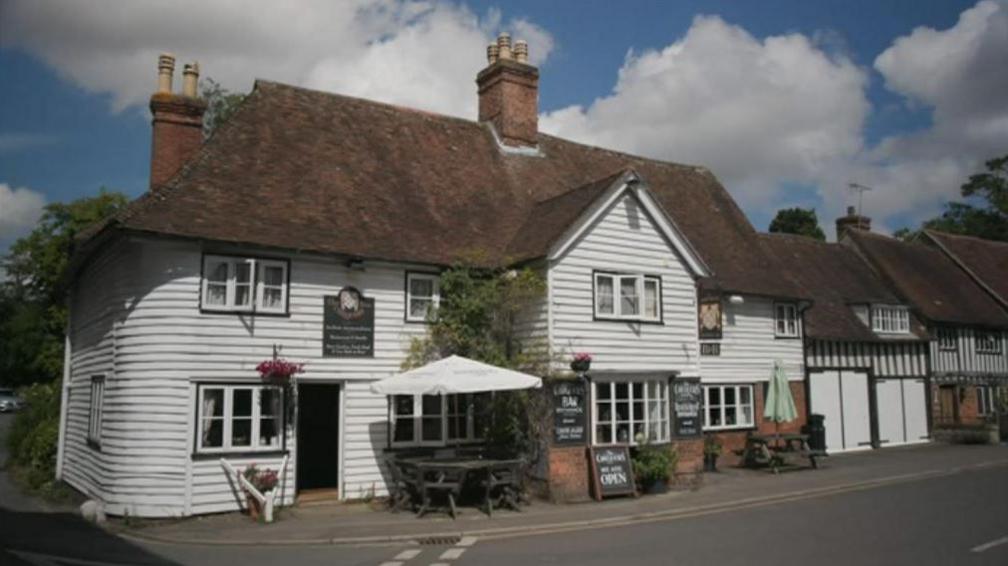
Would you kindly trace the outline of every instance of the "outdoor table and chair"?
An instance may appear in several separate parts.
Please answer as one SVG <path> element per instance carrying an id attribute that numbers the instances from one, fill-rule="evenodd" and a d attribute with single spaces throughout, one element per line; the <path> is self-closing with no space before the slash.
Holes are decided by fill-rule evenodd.
<path id="1" fill-rule="evenodd" d="M 750 467 L 769 466 L 774 473 L 778 473 L 781 468 L 798 466 L 806 459 L 813 470 L 818 468 L 818 459 L 826 455 L 823 451 L 812 449 L 809 445 L 809 434 L 788 434 L 749 434 L 746 439 L 746 443 L 742 455 L 743 464 Z"/>
<path id="2" fill-rule="evenodd" d="M 418 517 L 422 517 L 436 506 L 444 507 L 454 519 L 457 515 L 457 506 L 465 493 L 479 493 L 483 508 L 488 515 L 492 516 L 494 508 L 506 507 L 519 511 L 523 491 L 524 461 L 519 458 L 496 458 L 479 455 L 451 454 L 435 454 L 427 456 L 391 456 L 388 461 L 392 477 L 393 491 L 390 495 L 390 506 L 396 511 L 406 508 L 415 509 Z"/>

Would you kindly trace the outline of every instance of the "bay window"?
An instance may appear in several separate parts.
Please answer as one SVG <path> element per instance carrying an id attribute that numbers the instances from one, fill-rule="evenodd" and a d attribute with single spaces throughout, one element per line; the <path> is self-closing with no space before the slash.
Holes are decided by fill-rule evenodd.
<path id="1" fill-rule="evenodd" d="M 648 321 L 657 322 L 661 320 L 661 301 L 660 278 L 655 276 L 631 274 L 594 273 L 595 318 Z"/>
<path id="2" fill-rule="evenodd" d="M 755 427 L 754 414 L 753 389 L 752 385 L 704 385 L 704 392 L 705 399 L 704 424 L 704 430 L 720 430 L 750 428 Z"/>
<path id="3" fill-rule="evenodd" d="M 442 446 L 449 443 L 478 441 L 482 439 L 489 422 L 490 394 L 486 393 L 443 395 L 392 395 L 391 425 L 392 429 L 392 445 L 397 446 Z"/>
<path id="4" fill-rule="evenodd" d="M 641 440 L 654 443 L 667 442 L 669 438 L 669 394 L 667 380 L 643 380 L 641 381 L 596 381 L 592 383 L 594 405 L 593 420 L 595 422 L 593 444 L 638 444 Z"/>
<path id="5" fill-rule="evenodd" d="M 270 451 L 281 449 L 283 444 L 283 391 L 278 387 L 257 385 L 199 385 L 198 392 L 196 452 L 201 453 Z"/>
<path id="6" fill-rule="evenodd" d="M 894 334 L 905 334 L 910 332 L 909 319 L 909 312 L 906 307 L 881 305 L 872 307 L 872 330 L 879 333 Z"/>
<path id="7" fill-rule="evenodd" d="M 237 312 L 287 313 L 288 264 L 286 261 L 278 260 L 208 255 L 204 257 L 201 306 L 205 310 L 214 311 Z"/>

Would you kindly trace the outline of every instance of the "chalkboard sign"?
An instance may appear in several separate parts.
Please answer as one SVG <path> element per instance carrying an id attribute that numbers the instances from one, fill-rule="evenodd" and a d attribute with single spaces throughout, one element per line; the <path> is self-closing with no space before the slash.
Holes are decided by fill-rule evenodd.
<path id="1" fill-rule="evenodd" d="M 554 427 L 553 444 L 558 445 L 584 445 L 586 441 L 586 395 L 584 382 L 580 380 L 553 381 L 551 391 L 552 395 L 554 418 Z"/>
<path id="2" fill-rule="evenodd" d="M 599 500 L 605 497 L 630 494 L 636 494 L 636 490 L 629 447 L 625 445 L 615 445 L 611 446 L 594 446 L 590 448 L 591 464 L 594 487 L 594 497 Z"/>
<path id="3" fill-rule="evenodd" d="M 323 330 L 323 357 L 374 357 L 374 299 L 365 297 L 354 287 L 345 287 L 336 295 L 324 295 Z"/>
<path id="4" fill-rule="evenodd" d="M 702 434 L 702 411 L 703 391 L 699 378 L 683 378 L 677 377 L 672 381 L 673 401 L 673 420 L 675 435 L 679 437 L 695 437 Z"/>

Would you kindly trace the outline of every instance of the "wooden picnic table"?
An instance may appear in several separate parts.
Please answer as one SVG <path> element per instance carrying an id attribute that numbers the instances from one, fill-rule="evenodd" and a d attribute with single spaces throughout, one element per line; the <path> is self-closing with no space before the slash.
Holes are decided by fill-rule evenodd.
<path id="1" fill-rule="evenodd" d="M 448 458 L 428 457 L 408 457 L 399 459 L 403 463 L 415 468 L 417 472 L 413 478 L 407 478 L 407 482 L 415 482 L 416 492 L 420 494 L 422 499 L 417 516 L 422 516 L 429 510 L 431 503 L 430 492 L 444 493 L 447 497 L 452 517 L 456 515 L 455 502 L 461 496 L 462 488 L 475 478 L 482 478 L 484 485 L 484 501 L 488 514 L 492 515 L 493 503 L 491 499 L 493 488 L 503 486 L 507 495 L 501 502 L 514 509 L 518 510 L 517 490 L 520 486 L 507 484 L 520 482 L 520 469 L 524 463 L 522 459 L 503 459 L 476 457 L 452 457 Z M 507 480 L 495 478 L 495 474 L 507 476 Z"/>
<path id="2" fill-rule="evenodd" d="M 813 469 L 818 468 L 818 458 L 826 456 L 826 452 L 811 449 L 808 443 L 809 435 L 805 434 L 786 433 L 765 435 L 761 434 L 748 434 L 742 457 L 744 465 L 752 467 L 761 466 L 769 466 L 774 473 L 778 473 L 780 468 L 788 466 L 796 466 L 798 461 L 806 458 Z"/>

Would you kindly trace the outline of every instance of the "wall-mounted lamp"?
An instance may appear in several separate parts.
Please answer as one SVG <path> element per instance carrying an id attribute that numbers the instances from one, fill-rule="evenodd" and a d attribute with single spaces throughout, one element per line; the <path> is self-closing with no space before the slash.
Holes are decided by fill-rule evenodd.
<path id="1" fill-rule="evenodd" d="M 357 271 L 362 271 L 365 269 L 364 264 L 364 260 L 360 258 L 351 258 L 346 261 L 346 268 Z"/>
<path id="2" fill-rule="evenodd" d="M 729 300 L 730 304 L 737 305 L 745 304 L 744 303 L 745 301 L 743 296 L 739 295 L 735 294 L 737 295 L 733 295 L 729 296 Z"/>

